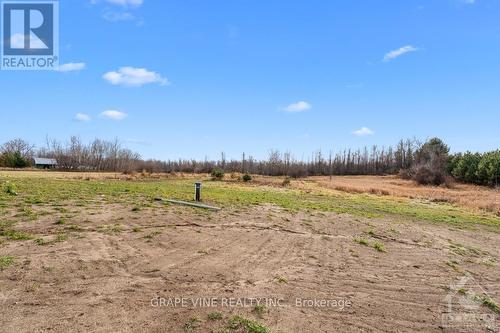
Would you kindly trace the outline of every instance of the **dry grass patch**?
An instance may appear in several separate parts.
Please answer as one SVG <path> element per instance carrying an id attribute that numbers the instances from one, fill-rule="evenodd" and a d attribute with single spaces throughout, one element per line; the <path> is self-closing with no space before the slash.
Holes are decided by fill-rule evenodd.
<path id="1" fill-rule="evenodd" d="M 442 202 L 454 204 L 470 208 L 484 210 L 500 215 L 500 190 L 479 186 L 464 184 L 456 184 L 451 188 L 432 186 L 419 186 L 414 181 L 400 179 L 395 176 L 334 176 L 331 181 L 328 177 L 312 177 L 308 178 L 322 187 L 329 189 L 350 193 L 367 193 L 379 195 L 387 195 L 417 199 L 423 199 L 438 203 Z"/>

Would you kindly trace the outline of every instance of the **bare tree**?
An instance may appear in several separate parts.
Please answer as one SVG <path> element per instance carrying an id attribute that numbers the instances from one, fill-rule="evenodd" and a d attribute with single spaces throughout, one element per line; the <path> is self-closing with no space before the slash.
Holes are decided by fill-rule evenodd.
<path id="1" fill-rule="evenodd" d="M 8 141 L 1 146 L 1 152 L 4 153 L 9 153 L 13 154 L 18 153 L 23 158 L 27 160 L 31 160 L 33 158 L 33 154 L 35 146 L 24 140 L 19 138 Z"/>

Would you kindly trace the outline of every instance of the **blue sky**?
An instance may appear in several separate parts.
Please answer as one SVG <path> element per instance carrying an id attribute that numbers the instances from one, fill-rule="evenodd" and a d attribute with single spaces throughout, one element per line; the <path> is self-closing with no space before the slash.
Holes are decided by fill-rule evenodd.
<path id="1" fill-rule="evenodd" d="M 371 145 L 393 145 L 401 138 L 439 136 L 449 144 L 453 151 L 498 149 L 500 141 L 500 2 L 496 0 L 321 1 L 317 0 L 213 0 L 60 0 L 60 56 L 62 67 L 58 72 L 32 71 L 0 71 L 0 142 L 20 136 L 41 146 L 47 136 L 64 141 L 74 134 L 87 141 L 97 137 L 107 139 L 119 138 L 124 144 L 147 158 L 217 158 L 222 150 L 229 157 L 238 157 L 244 152 L 263 159 L 270 149 L 291 150 L 297 158 L 306 158 L 319 148 L 325 152 Z"/>

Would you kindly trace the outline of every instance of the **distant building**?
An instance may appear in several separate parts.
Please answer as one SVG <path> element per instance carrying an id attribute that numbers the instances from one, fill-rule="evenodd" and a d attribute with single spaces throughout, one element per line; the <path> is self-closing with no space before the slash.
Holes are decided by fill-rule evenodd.
<path id="1" fill-rule="evenodd" d="M 36 168 L 47 169 L 52 169 L 57 167 L 57 163 L 56 159 L 44 158 L 40 158 L 36 157 L 34 158 L 35 162 L 35 166 Z"/>

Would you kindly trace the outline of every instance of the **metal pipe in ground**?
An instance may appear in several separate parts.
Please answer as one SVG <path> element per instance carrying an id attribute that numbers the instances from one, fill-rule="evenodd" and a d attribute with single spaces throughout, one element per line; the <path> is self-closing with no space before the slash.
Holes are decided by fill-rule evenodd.
<path id="1" fill-rule="evenodd" d="M 195 182 L 195 201 L 197 202 L 201 202 L 201 191 L 202 183 L 200 182 Z"/>

